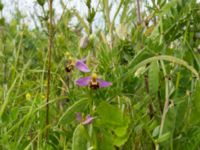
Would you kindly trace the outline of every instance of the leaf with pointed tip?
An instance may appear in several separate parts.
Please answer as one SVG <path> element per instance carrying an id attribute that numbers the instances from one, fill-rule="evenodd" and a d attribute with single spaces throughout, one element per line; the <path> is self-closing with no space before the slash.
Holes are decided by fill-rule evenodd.
<path id="1" fill-rule="evenodd" d="M 149 73 L 149 79 L 148 77 L 149 81 L 149 90 L 150 94 L 156 94 L 158 90 L 159 84 L 159 70 L 158 63 L 156 62 L 152 62 L 150 66 Z"/>
<path id="2" fill-rule="evenodd" d="M 111 127 L 115 126 L 115 127 L 119 126 L 123 126 L 124 124 L 123 114 L 122 113 L 119 108 L 115 107 L 111 105 L 106 102 L 102 102 L 97 108 L 97 112 L 101 121 L 101 123 L 102 123 L 106 125 Z"/>
<path id="3" fill-rule="evenodd" d="M 85 128 L 82 124 L 79 124 L 76 128 L 73 135 L 72 148 L 72 150 L 87 150 L 87 146 L 88 138 L 87 132 Z"/>
<path id="4" fill-rule="evenodd" d="M 68 124 L 72 121 L 76 119 L 76 114 L 77 112 L 81 112 L 81 111 L 85 110 L 85 109 L 88 105 L 88 100 L 84 99 L 80 100 L 76 102 L 66 110 L 60 118 L 58 122 L 58 124 L 61 123 L 66 124 L 66 123 Z"/>

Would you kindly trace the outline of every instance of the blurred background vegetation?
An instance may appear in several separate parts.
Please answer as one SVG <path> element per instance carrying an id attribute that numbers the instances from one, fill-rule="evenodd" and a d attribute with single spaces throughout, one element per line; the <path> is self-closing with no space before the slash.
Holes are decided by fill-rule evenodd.
<path id="1" fill-rule="evenodd" d="M 200 3 L 195 0 L 153 0 L 149 1 L 129 0 L 99 0 L 95 1 L 89 0 L 82 1 L 83 8 L 69 7 L 71 2 L 78 5 L 79 1 L 54 0 L 52 12 L 49 6 L 50 0 L 36 0 L 31 11 L 28 20 L 17 4 L 13 2 L 13 8 L 12 16 L 8 19 L 4 9 L 5 1 L 0 1 L 0 112 L 0 150 L 43 149 L 90 150 L 94 149 L 99 150 L 143 150 L 155 149 L 196 150 L 200 148 L 200 83 L 199 79 L 200 67 Z M 91 75 L 92 71 L 96 73 L 103 79 L 112 83 L 111 87 L 95 90 L 77 86 L 75 81 L 81 77 Z M 69 59 L 69 55 L 75 60 L 85 58 L 91 72 L 85 74 L 75 69 L 68 73 L 64 71 Z M 48 62 L 49 58 L 48 51 L 50 32 L 52 31 L 52 43 L 50 93 L 49 104 L 46 103 L 48 83 Z M 90 114 L 95 117 L 92 124 L 84 125 L 76 120 L 77 111 L 85 115 Z M 47 104 L 49 108 L 49 124 L 45 124 Z M 52 30 L 48 29 L 51 11 L 53 15 Z M 48 129 L 48 135 L 44 134 Z M 84 9 L 84 13 L 79 12 Z"/>

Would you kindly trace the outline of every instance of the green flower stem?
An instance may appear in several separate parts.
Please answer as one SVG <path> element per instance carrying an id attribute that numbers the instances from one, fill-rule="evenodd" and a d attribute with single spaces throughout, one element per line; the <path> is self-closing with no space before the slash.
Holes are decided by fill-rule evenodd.
<path id="1" fill-rule="evenodd" d="M 48 33 L 49 37 L 48 42 L 48 70 L 47 89 L 46 98 L 47 96 L 46 101 L 46 127 L 50 126 L 49 125 L 49 105 L 50 89 L 51 73 L 51 54 L 53 47 L 53 10 L 52 3 L 53 5 L 53 0 L 49 0 L 49 18 L 48 31 L 49 35 Z M 46 130 L 45 135 L 47 141 L 48 139 L 48 128 L 46 128 Z"/>
<path id="2" fill-rule="evenodd" d="M 94 112 L 93 111 L 94 102 L 93 104 L 93 101 L 94 91 L 91 89 L 89 89 L 89 113 L 92 117 Z M 90 124 L 88 129 L 89 131 L 88 132 L 90 140 L 88 144 L 90 146 L 94 145 L 93 144 L 93 124 Z"/>

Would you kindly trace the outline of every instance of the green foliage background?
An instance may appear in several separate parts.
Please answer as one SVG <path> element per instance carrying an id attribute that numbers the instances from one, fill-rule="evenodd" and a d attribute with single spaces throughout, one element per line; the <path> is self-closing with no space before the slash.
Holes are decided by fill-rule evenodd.
<path id="1" fill-rule="evenodd" d="M 38 4 L 43 12 L 38 18 L 40 25 L 31 30 L 26 24 L 22 23 L 23 16 L 18 9 L 10 22 L 5 22 L 5 16 L 0 15 L 0 100 L 0 150 L 42 149 L 91 150 L 112 150 L 116 149 L 123 150 L 146 150 L 153 149 L 196 150 L 200 148 L 200 83 L 199 79 L 200 65 L 200 4 L 193 0 L 175 0 L 171 1 L 161 0 L 147 2 L 141 4 L 141 12 L 142 22 L 137 22 L 136 1 L 130 0 L 121 0 L 112 19 L 110 15 L 112 4 L 109 0 L 99 0 L 98 9 L 93 8 L 90 0 L 85 1 L 88 11 L 87 16 L 83 17 L 74 9 L 69 10 L 61 0 L 63 14 L 53 25 L 54 34 L 51 67 L 51 80 L 49 110 L 50 125 L 46 126 L 45 121 L 46 111 L 47 67 L 48 28 L 49 12 L 44 6 L 48 2 L 44 0 L 38 0 Z M 71 73 L 65 73 L 65 66 L 68 59 L 66 51 L 75 59 L 87 58 L 87 63 L 91 70 L 99 75 L 102 79 L 112 82 L 112 86 L 96 90 L 92 90 L 87 87 L 80 88 L 74 83 L 78 78 L 92 74 L 90 73 L 83 74 L 75 68 Z M 95 117 L 92 124 L 87 125 L 77 122 L 76 117 L 77 111 L 85 115 L 89 114 Z M 105 25 L 104 29 L 94 30 L 93 25 L 96 13 L 102 13 Z M 80 42 L 85 33 L 88 38 L 85 48 Z M 72 18 L 77 18 L 78 24 L 71 25 Z M 45 132 L 48 128 L 49 132 L 48 138 L 45 138 Z M 0 1 L 0 11 L 4 10 L 3 5 Z M 116 24 L 116 18 L 120 19 L 120 24 Z"/>

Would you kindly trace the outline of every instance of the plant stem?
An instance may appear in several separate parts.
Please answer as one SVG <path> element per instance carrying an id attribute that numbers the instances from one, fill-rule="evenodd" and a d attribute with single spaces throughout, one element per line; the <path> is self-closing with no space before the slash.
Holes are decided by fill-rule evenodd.
<path id="1" fill-rule="evenodd" d="M 136 6 L 137 12 L 137 18 L 138 20 L 137 19 L 138 24 L 141 24 L 142 22 L 140 10 L 140 0 L 136 0 L 137 8 Z"/>
<path id="2" fill-rule="evenodd" d="M 53 22 L 53 10 L 52 6 L 53 0 L 49 0 L 49 17 L 48 32 L 49 33 L 48 36 L 49 36 L 48 39 L 48 72 L 47 87 L 47 91 L 46 95 L 47 93 L 46 100 L 46 130 L 45 137 L 46 135 L 46 140 L 48 140 L 48 127 L 47 127 L 49 124 L 49 106 L 48 102 L 49 103 L 50 92 L 50 88 L 51 72 L 51 53 L 53 46 L 53 26 L 52 28 L 53 24 L 52 26 Z"/>
<path id="3" fill-rule="evenodd" d="M 7 58 L 5 57 L 3 65 L 3 100 L 4 102 L 6 98 L 7 88 L 8 90 L 7 81 Z M 4 43 L 6 43 L 6 35 L 5 37 L 4 33 L 2 29 L 2 38 L 1 40 L 2 44 L 4 40 Z M 3 45 L 3 49 L 2 47 L 3 53 L 3 55 L 6 55 L 5 50 L 6 52 L 6 47 L 5 49 L 6 45 L 4 44 Z"/>
<path id="4" fill-rule="evenodd" d="M 163 61 L 161 61 L 161 64 L 163 72 L 165 79 L 165 102 L 162 116 L 161 121 L 159 135 L 160 138 L 161 136 L 162 135 L 165 121 L 168 110 L 169 102 L 169 88 L 168 84 L 169 85 L 166 71 Z M 159 150 L 159 144 L 156 145 L 156 150 Z"/>

